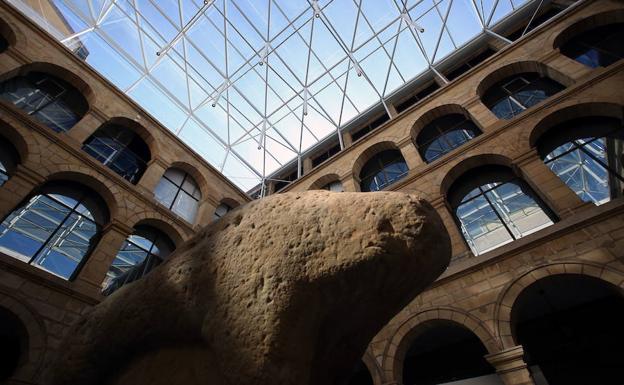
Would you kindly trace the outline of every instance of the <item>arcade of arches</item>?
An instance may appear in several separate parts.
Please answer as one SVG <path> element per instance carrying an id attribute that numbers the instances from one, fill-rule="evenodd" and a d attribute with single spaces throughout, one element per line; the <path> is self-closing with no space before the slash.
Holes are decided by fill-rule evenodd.
<path id="1" fill-rule="evenodd" d="M 405 306 L 373 339 L 350 375 L 348 385 L 621 385 L 624 381 L 624 127 L 624 57 L 622 50 L 624 5 L 618 0 L 581 1 L 564 10 L 565 1 L 548 1 L 550 21 L 509 44 L 518 24 L 485 42 L 492 54 L 459 76 L 415 86 L 412 94 L 387 106 L 393 116 L 355 138 L 345 131 L 345 147 L 327 146 L 321 158 L 307 159 L 303 176 L 288 174 L 268 190 L 282 192 L 323 189 L 335 192 L 402 191 L 421 194 L 441 216 L 452 243 L 453 261 L 437 281 Z M 0 202 L 0 383 L 42 385 L 42 369 L 58 352 L 60 342 L 84 312 L 130 282 L 141 279 L 202 228 L 252 200 L 165 129 L 7 3 L 0 3 Z M 17 31 L 6 36 L 4 23 Z"/>

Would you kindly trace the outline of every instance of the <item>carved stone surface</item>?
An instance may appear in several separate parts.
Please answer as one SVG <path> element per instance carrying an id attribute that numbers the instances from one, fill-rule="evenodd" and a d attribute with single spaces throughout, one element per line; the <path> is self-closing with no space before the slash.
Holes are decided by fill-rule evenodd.
<path id="1" fill-rule="evenodd" d="M 388 320 L 444 271 L 450 260 L 450 241 L 440 218 L 430 205 L 416 196 L 391 192 L 367 193 L 314 192 L 278 194 L 245 205 L 205 228 L 194 238 L 181 246 L 168 260 L 141 280 L 127 285 L 96 306 L 76 324 L 73 332 L 63 343 L 63 354 L 48 370 L 46 383 L 54 385 L 229 384 L 303 385 L 339 384 L 346 378 L 372 338 Z"/>

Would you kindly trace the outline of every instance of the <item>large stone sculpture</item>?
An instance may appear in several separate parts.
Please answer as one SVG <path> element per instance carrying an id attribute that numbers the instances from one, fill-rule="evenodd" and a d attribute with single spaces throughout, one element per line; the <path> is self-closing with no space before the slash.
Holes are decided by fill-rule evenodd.
<path id="1" fill-rule="evenodd" d="M 334 193 L 317 191 L 275 195 L 246 205 L 205 228 L 183 245 L 162 265 L 140 280 L 122 288 L 94 308 L 80 321 L 65 342 L 58 362 L 50 366 L 46 383 L 56 385 L 175 385 L 311 385 L 342 384 L 374 335 L 395 314 L 438 276 L 450 261 L 450 241 L 439 217 L 429 204 L 415 196 L 401 193 Z"/>

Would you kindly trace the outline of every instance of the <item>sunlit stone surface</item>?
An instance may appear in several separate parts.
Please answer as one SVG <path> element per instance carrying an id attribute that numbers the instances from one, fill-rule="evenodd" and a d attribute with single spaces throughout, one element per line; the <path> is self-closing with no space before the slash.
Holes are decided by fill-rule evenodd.
<path id="1" fill-rule="evenodd" d="M 347 376 L 373 336 L 386 322 L 438 276 L 450 261 L 450 242 L 441 220 L 429 204 L 415 196 L 392 192 L 370 193 L 336 193 L 317 191 L 276 195 L 245 205 L 206 228 L 146 277 L 119 290 L 89 312 L 77 325 L 62 349 L 63 355 L 46 376 L 50 385 L 120 384 L 208 384 L 212 385 L 233 384 L 338 384 Z"/>

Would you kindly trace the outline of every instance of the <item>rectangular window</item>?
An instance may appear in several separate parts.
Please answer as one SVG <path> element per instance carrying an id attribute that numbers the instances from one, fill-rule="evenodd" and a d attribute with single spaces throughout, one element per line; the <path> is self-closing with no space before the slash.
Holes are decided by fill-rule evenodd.
<path id="1" fill-rule="evenodd" d="M 395 105 L 397 112 L 400 113 L 419 102 L 421 100 L 425 98 L 440 88 L 439 84 L 433 82 L 427 86 L 420 91 L 408 98 Z"/>
<path id="2" fill-rule="evenodd" d="M 374 130 L 386 122 L 391 118 L 385 113 L 383 115 L 373 121 L 351 133 L 352 140 L 354 142 L 360 139 L 370 132 Z"/>
<path id="3" fill-rule="evenodd" d="M 340 152 L 340 146 L 338 145 L 334 145 L 328 149 L 317 155 L 317 156 L 312 159 L 312 167 L 316 167 L 339 152 Z"/>
<path id="4" fill-rule="evenodd" d="M 447 73 L 445 73 L 445 77 L 450 81 L 451 81 L 459 77 L 466 72 L 474 68 L 497 52 L 488 47 L 477 55 L 466 61 L 457 67 Z"/>

